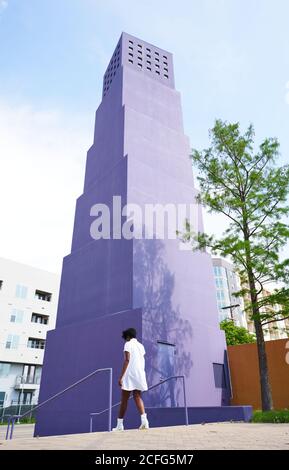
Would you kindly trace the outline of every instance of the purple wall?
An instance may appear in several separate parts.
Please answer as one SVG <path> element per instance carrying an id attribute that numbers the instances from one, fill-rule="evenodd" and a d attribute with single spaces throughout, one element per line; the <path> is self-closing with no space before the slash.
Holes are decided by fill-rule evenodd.
<path id="1" fill-rule="evenodd" d="M 64 258 L 56 329 L 48 335 L 40 394 L 40 402 L 98 367 L 114 367 L 114 388 L 113 403 L 119 400 L 119 390 L 116 383 L 122 360 L 122 348 L 121 331 L 126 327 L 135 326 L 147 350 L 146 367 L 149 385 L 159 382 L 162 372 L 160 368 L 160 342 L 175 344 L 174 373 L 186 375 L 188 406 L 193 407 L 219 407 L 228 403 L 229 388 L 216 388 L 212 363 L 223 364 L 226 349 L 224 335 L 219 328 L 211 258 L 207 253 L 180 251 L 177 240 L 93 240 L 90 236 L 90 207 L 96 203 L 105 203 L 111 206 L 113 195 L 121 195 L 123 204 L 136 203 L 142 207 L 147 203 L 193 203 L 195 191 L 192 179 L 189 142 L 183 131 L 180 94 L 175 90 L 172 55 L 123 32 L 104 77 L 103 99 L 96 113 L 94 141 L 87 155 L 84 192 L 77 200 L 71 253 Z M 106 408 L 107 398 L 107 380 L 99 376 L 39 411 L 35 435 L 60 434 L 88 431 L 88 413 Z M 162 407 L 183 406 L 180 385 L 172 383 L 146 395 L 146 406 Z M 199 216 L 194 229 L 203 230 L 201 208 L 197 208 Z M 95 429 L 105 429 L 107 417 L 102 417 L 95 425 Z M 135 411 L 131 409 L 127 424 L 133 425 L 136 418 Z M 163 411 L 155 417 L 160 426 L 165 421 Z"/>

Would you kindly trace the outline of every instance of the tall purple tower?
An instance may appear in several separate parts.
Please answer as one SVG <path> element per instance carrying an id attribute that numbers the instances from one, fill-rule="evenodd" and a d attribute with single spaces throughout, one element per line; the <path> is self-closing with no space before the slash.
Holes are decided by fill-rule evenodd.
<path id="1" fill-rule="evenodd" d="M 97 368 L 112 367 L 114 372 L 113 403 L 120 401 L 117 381 L 123 358 L 121 331 L 128 327 L 135 327 L 146 349 L 146 365 L 148 384 L 152 385 L 171 375 L 185 375 L 188 402 L 191 421 L 215 419 L 212 412 L 229 403 L 229 382 L 225 360 L 226 350 L 224 334 L 219 328 L 211 256 L 204 252 L 181 251 L 177 239 L 125 239 L 121 233 L 116 237 L 94 240 L 89 232 L 93 218 L 89 214 L 94 204 L 101 203 L 113 210 L 113 196 L 121 196 L 121 206 L 133 203 L 142 208 L 147 204 L 191 204 L 195 194 L 189 157 L 190 150 L 188 138 L 184 136 L 180 95 L 175 89 L 172 54 L 123 32 L 104 75 L 102 100 L 96 112 L 94 139 L 87 156 L 84 193 L 77 199 L 71 253 L 64 257 L 56 329 L 48 334 L 40 396 L 41 402 Z M 99 411 L 107 407 L 108 381 L 106 375 L 98 375 L 39 410 L 35 435 L 48 435 L 88 431 L 90 412 Z M 146 394 L 145 399 L 153 425 L 174 424 L 183 419 L 179 413 L 183 405 L 181 391 L 177 383 L 171 381 Z M 95 430 L 105 429 L 107 416 L 102 415 L 95 419 Z M 133 408 L 128 413 L 128 426 L 134 426 L 136 417 Z M 202 231 L 202 215 L 199 207 L 195 230 Z M 233 419 L 233 414 L 227 414 L 228 419 Z"/>

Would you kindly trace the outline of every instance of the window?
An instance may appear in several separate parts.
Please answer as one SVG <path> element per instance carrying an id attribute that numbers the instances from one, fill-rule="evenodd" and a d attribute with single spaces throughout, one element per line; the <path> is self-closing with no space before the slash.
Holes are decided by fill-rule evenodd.
<path id="1" fill-rule="evenodd" d="M 131 46 L 129 46 L 129 50 L 132 51 L 133 51 L 133 47 Z"/>
<path id="2" fill-rule="evenodd" d="M 30 348 L 39 349 L 44 349 L 45 345 L 45 340 L 41 339 L 34 338 L 30 338 L 29 337 L 27 346 Z"/>
<path id="3" fill-rule="evenodd" d="M 152 57 L 150 56 L 152 55 L 148 54 L 145 56 L 150 59 Z"/>
<path id="4" fill-rule="evenodd" d="M 168 72 L 168 69 L 166 68 L 164 68 L 164 71 Z"/>
<path id="5" fill-rule="evenodd" d="M 151 71 L 151 67 L 147 67 L 147 70 Z"/>
<path id="6" fill-rule="evenodd" d="M 155 53 L 155 55 L 159 56 L 159 54 L 156 50 Z"/>
<path id="7" fill-rule="evenodd" d="M 40 314 L 36 313 L 32 313 L 31 322 L 35 323 L 44 324 L 48 324 L 48 322 L 49 316 L 47 315 Z"/>
<path id="8" fill-rule="evenodd" d="M 167 60 L 167 56 L 163 55 L 163 59 Z"/>
<path id="9" fill-rule="evenodd" d="M 219 288 L 223 288 L 223 279 L 221 278 L 216 278 L 216 287 Z"/>
<path id="10" fill-rule="evenodd" d="M 224 292 L 225 291 L 219 290 L 217 292 L 217 299 L 219 300 L 223 300 L 225 299 Z"/>
<path id="11" fill-rule="evenodd" d="M 160 73 L 157 69 L 156 72 L 155 70 L 156 74 L 160 75 Z"/>
<path id="12" fill-rule="evenodd" d="M 163 64 L 166 66 L 168 66 L 168 63 L 164 61 Z"/>
<path id="13" fill-rule="evenodd" d="M 28 384 L 32 384 L 37 383 L 36 378 L 36 366 L 34 365 L 29 365 L 25 364 L 23 365 L 22 376 L 20 376 L 20 378 L 22 381 L 22 383 Z"/>
<path id="14" fill-rule="evenodd" d="M 142 45 L 140 44 L 137 45 L 139 46 L 137 47 L 142 48 Z"/>
<path id="15" fill-rule="evenodd" d="M 138 60 L 142 61 L 142 57 L 138 56 Z"/>
<path id="16" fill-rule="evenodd" d="M 35 292 L 35 296 L 37 299 L 50 302 L 52 297 L 52 294 L 48 292 L 37 290 Z"/>
<path id="17" fill-rule="evenodd" d="M 156 57 L 155 60 L 157 62 L 159 62 L 159 58 Z"/>
<path id="18" fill-rule="evenodd" d="M 6 393 L 5 391 L 0 391 L 0 407 L 4 407 L 4 405 Z"/>
<path id="19" fill-rule="evenodd" d="M 133 44 L 133 41 L 131 40 L 129 40 L 129 44 Z"/>
<path id="20" fill-rule="evenodd" d="M 129 53 L 129 56 L 132 57 L 133 57 L 133 53 Z"/>
<path id="21" fill-rule="evenodd" d="M 24 312 L 22 310 L 14 309 L 13 309 L 11 314 L 10 317 L 10 322 L 18 323 L 22 323 L 23 319 Z"/>
<path id="22" fill-rule="evenodd" d="M 220 266 L 214 266 L 214 272 L 216 276 L 220 276 L 222 275 L 221 268 Z"/>
<path id="23" fill-rule="evenodd" d="M 129 61 L 132 65 L 133 64 L 133 60 L 129 59 Z"/>
<path id="24" fill-rule="evenodd" d="M 26 391 L 24 392 L 21 390 L 18 395 L 18 404 L 32 405 L 31 404 L 32 402 L 33 392 L 28 392 Z"/>
<path id="25" fill-rule="evenodd" d="M 16 335 L 9 334 L 6 341 L 6 349 L 17 349 L 19 344 L 19 337 L 20 336 Z"/>
<path id="26" fill-rule="evenodd" d="M 169 78 L 167 74 L 164 74 L 164 77 L 168 79 Z"/>
<path id="27" fill-rule="evenodd" d="M 10 372 L 11 364 L 9 363 L 0 362 L 0 377 L 8 377 Z"/>
<path id="28" fill-rule="evenodd" d="M 146 51 L 151 52 L 151 49 L 147 47 L 146 50 Z"/>
<path id="29" fill-rule="evenodd" d="M 25 299 L 27 297 L 27 293 L 28 289 L 26 286 L 20 285 L 16 285 L 16 294 L 15 294 L 17 298 L 20 298 Z"/>
<path id="30" fill-rule="evenodd" d="M 2 288 L 3 284 L 3 280 L 0 280 L 0 291 Z"/>
<path id="31" fill-rule="evenodd" d="M 154 67 L 159 68 L 159 65 L 157 64 L 154 65 L 156 66 Z"/>
<path id="32" fill-rule="evenodd" d="M 151 65 L 151 61 L 147 60 L 147 64 L 150 65 Z"/>
<path id="33" fill-rule="evenodd" d="M 139 68 L 142 68 L 142 64 L 140 63 L 137 64 Z"/>
<path id="34" fill-rule="evenodd" d="M 226 382 L 225 375 L 224 364 L 214 363 L 213 364 L 213 369 L 215 385 L 216 388 L 226 388 Z"/>

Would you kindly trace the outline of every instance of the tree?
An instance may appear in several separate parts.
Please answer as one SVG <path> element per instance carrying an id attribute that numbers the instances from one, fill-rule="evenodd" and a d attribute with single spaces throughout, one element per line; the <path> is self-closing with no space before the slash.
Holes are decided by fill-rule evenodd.
<path id="1" fill-rule="evenodd" d="M 220 322 L 220 328 L 225 332 L 227 345 L 234 345 L 250 343 L 255 343 L 256 341 L 255 337 L 246 330 L 246 328 L 242 327 L 236 326 L 233 321 L 229 319 L 226 319 Z"/>
<path id="2" fill-rule="evenodd" d="M 209 246 L 213 254 L 230 257 L 236 266 L 242 279 L 247 281 L 238 295 L 245 295 L 249 300 L 247 307 L 255 328 L 258 354 L 262 403 L 263 410 L 269 410 L 273 407 L 264 339 L 263 328 L 266 324 L 289 317 L 289 271 L 289 259 L 281 261 L 279 254 L 289 238 L 289 228 L 284 221 L 289 212 L 289 208 L 286 202 L 289 191 L 289 166 L 276 166 L 279 144 L 276 138 L 266 138 L 255 152 L 254 147 L 254 130 L 252 124 L 242 135 L 239 123 L 229 124 L 218 119 L 210 133 L 211 146 L 203 151 L 192 150 L 192 161 L 199 171 L 200 192 L 196 198 L 198 202 L 207 207 L 210 212 L 224 214 L 228 220 L 228 227 L 219 238 L 203 233 L 195 233 L 187 222 L 183 240 L 192 243 L 193 249 L 205 249 Z M 264 297 L 262 293 L 267 283 L 281 281 L 283 287 L 275 290 L 271 295 Z M 264 304 L 269 305 L 279 304 L 281 308 L 278 313 L 273 309 L 266 309 L 266 313 L 262 312 Z"/>

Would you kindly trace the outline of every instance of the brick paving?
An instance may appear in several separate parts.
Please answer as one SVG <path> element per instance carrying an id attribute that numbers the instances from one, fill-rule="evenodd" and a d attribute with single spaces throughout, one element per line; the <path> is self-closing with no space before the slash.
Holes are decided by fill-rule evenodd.
<path id="1" fill-rule="evenodd" d="M 35 438 L 30 437 L 33 431 L 33 426 L 29 425 L 16 426 L 15 436 L 12 441 L 0 440 L 0 449 L 36 449 L 42 450 L 49 449 L 62 449 L 121 450 L 133 449 L 138 450 L 185 450 L 208 449 L 289 449 L 289 424 L 261 424 L 239 423 L 210 423 L 212 424 L 156 428 L 145 431 L 132 430 L 116 433 L 97 433 Z M 1 426 L 0 433 L 0 439 L 4 438 L 5 427 Z"/>

